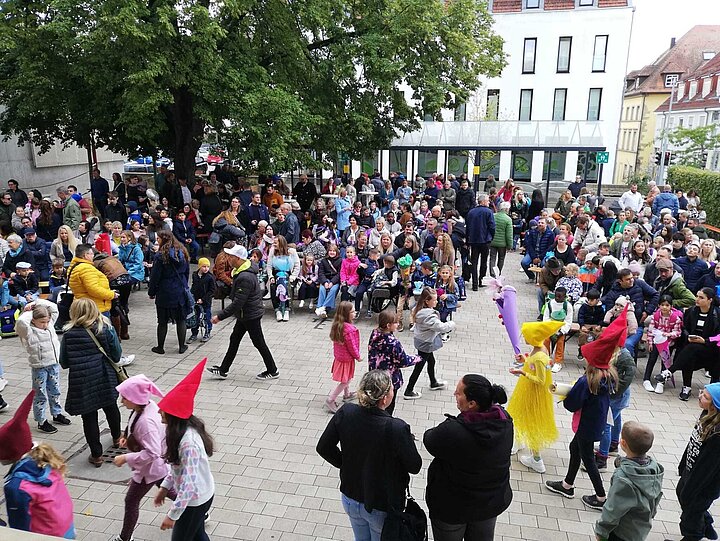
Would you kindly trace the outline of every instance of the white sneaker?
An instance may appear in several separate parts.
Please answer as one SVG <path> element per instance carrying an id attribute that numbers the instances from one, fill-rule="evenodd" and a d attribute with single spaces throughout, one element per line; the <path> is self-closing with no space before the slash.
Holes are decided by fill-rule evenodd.
<path id="1" fill-rule="evenodd" d="M 281 311 L 280 313 L 279 309 L 277 312 L 276 310 L 276 319 L 279 323 L 280 322 L 283 320 L 283 316 Z"/>
<path id="2" fill-rule="evenodd" d="M 309 309 L 312 310 L 314 306 L 314 302 L 311 300 L 309 303 Z"/>
<path id="3" fill-rule="evenodd" d="M 450 338 L 450 333 L 443 333 L 442 335 L 441 333 L 441 338 L 442 342 L 447 342 Z"/>
<path id="4" fill-rule="evenodd" d="M 305 302 L 306 301 L 302 300 L 300 301 L 299 302 L 298 308 L 299 306 L 299 308 L 303 308 L 305 304 Z"/>
<path id="5" fill-rule="evenodd" d="M 322 311 L 322 309 L 320 308 L 316 308 L 314 311 L 316 316 L 318 316 L 319 317 Z"/>
<path id="6" fill-rule="evenodd" d="M 655 389 L 652 384 L 649 380 L 644 380 L 643 382 L 643 386 L 646 391 L 650 392 L 654 392 L 654 388 Z"/>
<path id="7" fill-rule="evenodd" d="M 5 377 L 0 377 L 0 392 L 2 392 L 4 390 L 8 383 L 7 379 L 3 378 Z"/>
<path id="8" fill-rule="evenodd" d="M 710 379 L 711 377 L 710 372 L 706 370 L 704 374 L 707 379 Z"/>
<path id="9" fill-rule="evenodd" d="M 523 456 L 520 456 L 519 459 L 521 463 L 536 472 L 541 474 L 546 472 L 546 468 L 543 461 L 542 457 L 537 460 L 531 455 L 527 455 Z"/>
<path id="10" fill-rule="evenodd" d="M 282 321 L 287 322 L 289 321 L 289 311 L 287 311 L 283 314 L 282 319 Z"/>
<path id="11" fill-rule="evenodd" d="M 552 374 L 553 373 L 558 373 L 562 370 L 563 366 L 561 363 L 554 363 L 551 369 Z"/>
<path id="12" fill-rule="evenodd" d="M 519 443 L 514 443 L 512 448 L 511 449 L 511 455 L 515 455 L 516 454 L 521 450 L 525 449 L 527 447 L 523 444 Z"/>
<path id="13" fill-rule="evenodd" d="M 663 394 L 664 390 L 664 383 L 660 382 L 658 382 L 655 387 L 654 392 L 657 394 Z"/>
<path id="14" fill-rule="evenodd" d="M 127 366 L 133 364 L 134 361 L 136 356 L 133 354 L 125 356 L 122 356 L 120 360 L 117 364 L 121 367 Z"/>

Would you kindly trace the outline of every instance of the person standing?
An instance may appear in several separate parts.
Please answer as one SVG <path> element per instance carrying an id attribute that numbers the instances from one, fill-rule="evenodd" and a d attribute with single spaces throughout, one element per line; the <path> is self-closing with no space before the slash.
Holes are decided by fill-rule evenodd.
<path id="1" fill-rule="evenodd" d="M 108 202 L 108 194 L 110 190 L 109 184 L 107 180 L 101 176 L 100 171 L 97 167 L 92 170 L 91 189 L 91 195 L 93 204 L 103 219 L 105 218 L 105 208 Z"/>
<path id="2" fill-rule="evenodd" d="M 63 204 L 62 217 L 63 215 L 63 224 L 71 228 L 72 231 L 76 231 L 82 219 L 82 212 L 79 203 L 72 197 L 71 197 L 68 188 L 61 187 L 57 188 L 56 192 L 60 200 Z"/>
<path id="3" fill-rule="evenodd" d="M 11 196 L 13 204 L 17 207 L 23 207 L 27 206 L 29 200 L 26 192 L 20 189 L 18 181 L 14 179 L 9 179 L 7 182 L 8 188 L 8 192 Z"/>
<path id="4" fill-rule="evenodd" d="M 232 272 L 233 276 L 233 283 L 230 295 L 232 301 L 224 310 L 212 317 L 212 323 L 217 324 L 221 321 L 235 315 L 236 321 L 230 339 L 229 346 L 221 365 L 216 365 L 206 369 L 211 373 L 223 379 L 227 378 L 228 372 L 236 357 L 240 343 L 245 334 L 248 333 L 253 344 L 262 357 L 265 364 L 266 370 L 257 375 L 256 379 L 262 380 L 279 379 L 279 372 L 264 337 L 261 324 L 264 308 L 262 300 L 263 293 L 257 276 L 259 269 L 257 265 L 248 259 L 248 253 L 246 248 L 238 244 L 231 249 L 225 248 L 225 253 L 233 257 L 237 265 Z"/>
<path id="5" fill-rule="evenodd" d="M 490 244 L 489 257 L 489 272 L 491 277 L 495 278 L 495 268 L 497 267 L 499 273 L 501 274 L 504 266 L 504 262 L 507 250 L 513 248 L 513 222 L 508 214 L 510 207 L 510 203 L 504 201 L 500 204 L 499 211 L 494 215 L 495 225 L 495 230 L 493 238 Z"/>
<path id="6" fill-rule="evenodd" d="M 302 174 L 300 177 L 300 182 L 294 186 L 293 192 L 302 211 L 305 212 L 311 210 L 312 205 L 317 197 L 317 189 L 314 183 L 309 182 L 307 174 Z"/>
<path id="7" fill-rule="evenodd" d="M 493 239 L 495 232 L 495 222 L 492 210 L 489 207 L 489 198 L 487 194 L 483 193 L 478 196 L 478 206 L 469 211 L 466 220 L 467 237 L 471 253 L 470 257 L 472 285 L 472 290 L 477 291 L 479 287 L 486 287 L 481 283 L 487 272 L 487 266 L 490 244 Z M 478 269 L 478 259 L 480 259 L 480 269 Z"/>

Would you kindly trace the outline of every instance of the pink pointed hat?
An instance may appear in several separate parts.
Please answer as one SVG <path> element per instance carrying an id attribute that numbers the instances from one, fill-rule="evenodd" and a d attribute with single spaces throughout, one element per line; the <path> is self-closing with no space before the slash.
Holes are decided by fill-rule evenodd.
<path id="1" fill-rule="evenodd" d="M 164 395 L 161 390 L 157 387 L 153 381 L 143 374 L 139 374 L 131 377 L 119 384 L 116 389 L 122 397 L 131 402 L 138 405 L 148 405 L 151 395 L 162 398 Z"/>

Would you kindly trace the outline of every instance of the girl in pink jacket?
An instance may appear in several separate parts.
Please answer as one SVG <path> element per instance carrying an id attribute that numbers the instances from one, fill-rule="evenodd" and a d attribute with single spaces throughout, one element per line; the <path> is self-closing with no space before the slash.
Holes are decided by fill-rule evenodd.
<path id="1" fill-rule="evenodd" d="M 354 246 L 348 246 L 346 249 L 345 258 L 342 260 L 340 272 L 341 300 L 346 301 L 354 299 L 357 288 L 360 283 L 360 276 L 358 272 L 360 261 L 356 254 L 356 250 Z"/>
<path id="2" fill-rule="evenodd" d="M 343 401 L 349 401 L 355 397 L 357 393 L 349 391 L 349 383 L 353 379 L 355 370 L 355 362 L 360 362 L 359 341 L 359 330 L 351 323 L 357 315 L 352 302 L 342 301 L 337 308 L 331 329 L 330 336 L 333 343 L 334 353 L 334 361 L 332 367 L 332 379 L 339 383 L 329 395 L 325 402 L 326 407 L 331 413 L 335 413 L 338 409 L 336 401 L 341 392 L 343 393 Z"/>
<path id="3" fill-rule="evenodd" d="M 165 446 L 165 431 L 157 404 L 150 399 L 151 394 L 162 398 L 163 394 L 151 380 L 144 375 L 140 374 L 132 377 L 121 383 L 116 387 L 123 405 L 132 412 L 124 435 L 119 442 L 119 447 L 125 447 L 131 452 L 114 457 L 114 464 L 119 467 L 126 464 L 132 469 L 133 473 L 125 500 L 125 511 L 122 532 L 117 536 L 110 541 L 130 541 L 139 517 L 140 502 L 153 486 L 159 486 L 169 472 L 169 466 L 163 457 Z M 174 500 L 174 493 L 167 496 Z"/>

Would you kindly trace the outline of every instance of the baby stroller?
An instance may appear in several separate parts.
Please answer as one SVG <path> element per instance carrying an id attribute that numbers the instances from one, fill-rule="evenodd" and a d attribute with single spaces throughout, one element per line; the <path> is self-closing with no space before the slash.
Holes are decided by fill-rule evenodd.
<path id="1" fill-rule="evenodd" d="M 380 286 L 373 289 L 370 298 L 370 310 L 375 313 L 379 313 L 388 308 L 392 304 L 397 305 L 397 293 L 393 296 L 392 288 L 383 286 Z"/>
<path id="2" fill-rule="evenodd" d="M 193 329 L 197 326 L 198 330 L 198 334 L 205 336 L 207 333 L 207 321 L 205 316 L 205 312 L 202 305 L 196 303 L 193 310 L 186 318 L 186 326 L 188 330 Z"/>

